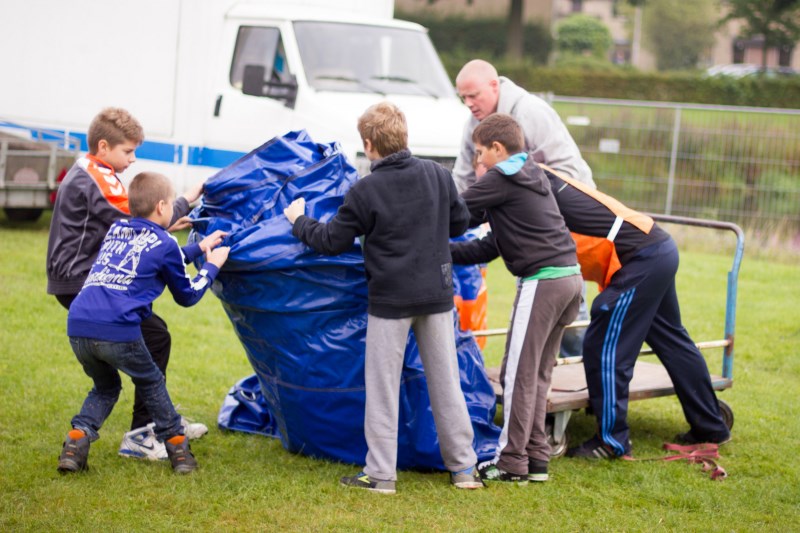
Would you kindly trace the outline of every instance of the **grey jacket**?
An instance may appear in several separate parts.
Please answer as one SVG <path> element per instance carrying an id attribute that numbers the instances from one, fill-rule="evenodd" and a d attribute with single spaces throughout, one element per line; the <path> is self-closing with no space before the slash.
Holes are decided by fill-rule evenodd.
<path id="1" fill-rule="evenodd" d="M 537 163 L 543 163 L 556 170 L 564 173 L 570 177 L 594 187 L 591 169 L 582 157 L 578 147 L 559 116 L 548 103 L 515 84 L 510 80 L 501 76 L 498 106 L 497 112 L 511 115 L 523 128 L 526 144 L 525 148 Z M 453 174 L 459 193 L 465 190 L 476 180 L 472 163 L 474 148 L 472 134 L 479 121 L 471 115 L 464 128 L 460 154 L 456 160 Z"/>

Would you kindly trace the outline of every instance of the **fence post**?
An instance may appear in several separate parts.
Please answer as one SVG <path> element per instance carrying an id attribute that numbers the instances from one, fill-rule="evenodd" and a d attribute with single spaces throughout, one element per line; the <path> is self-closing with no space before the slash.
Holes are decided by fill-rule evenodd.
<path id="1" fill-rule="evenodd" d="M 670 215 L 671 213 L 675 174 L 677 159 L 677 155 L 680 132 L 681 116 L 681 107 L 677 106 L 675 110 L 673 129 L 672 142 L 669 167 L 665 210 L 665 214 Z"/>

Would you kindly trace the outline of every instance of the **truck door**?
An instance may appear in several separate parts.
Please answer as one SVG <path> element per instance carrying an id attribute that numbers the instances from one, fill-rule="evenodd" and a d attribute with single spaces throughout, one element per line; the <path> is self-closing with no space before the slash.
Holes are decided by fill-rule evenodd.
<path id="1" fill-rule="evenodd" d="M 223 166 L 233 161 L 238 154 L 245 153 L 277 135 L 281 135 L 292 129 L 294 113 L 293 108 L 297 93 L 297 84 L 287 61 L 279 25 L 236 23 L 229 21 L 225 31 L 222 64 L 218 69 L 218 80 L 213 109 L 206 131 L 205 164 L 212 166 Z"/>

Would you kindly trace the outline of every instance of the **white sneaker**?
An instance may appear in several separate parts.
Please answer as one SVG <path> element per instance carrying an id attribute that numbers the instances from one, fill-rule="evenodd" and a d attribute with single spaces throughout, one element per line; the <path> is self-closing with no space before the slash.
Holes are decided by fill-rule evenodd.
<path id="1" fill-rule="evenodd" d="M 184 435 L 190 440 L 199 439 L 208 432 L 208 428 L 205 424 L 193 422 L 190 421 L 184 417 L 181 417 L 181 424 L 184 431 Z"/>
<path id="2" fill-rule="evenodd" d="M 155 461 L 168 459 L 165 446 L 162 442 L 157 441 L 151 425 L 132 430 L 124 434 L 118 453 L 120 456 Z"/>
<path id="3" fill-rule="evenodd" d="M 201 423 L 190 422 L 187 418 L 181 416 L 181 426 L 185 436 L 191 440 L 198 439 L 200 438 L 208 432 L 208 427 Z M 151 430 L 151 432 L 154 432 L 154 423 L 151 423 L 147 425 Z"/>

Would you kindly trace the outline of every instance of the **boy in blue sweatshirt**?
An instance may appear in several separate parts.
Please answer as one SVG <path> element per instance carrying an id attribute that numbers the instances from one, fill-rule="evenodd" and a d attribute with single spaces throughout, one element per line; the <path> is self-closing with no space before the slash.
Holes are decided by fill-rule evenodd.
<path id="1" fill-rule="evenodd" d="M 130 376 L 153 418 L 156 438 L 164 443 L 174 471 L 178 473 L 190 473 L 198 466 L 166 388 L 164 376 L 152 359 L 142 337 L 141 323 L 152 314 L 152 302 L 168 287 L 177 303 L 187 307 L 198 303 L 228 257 L 229 247 L 218 247 L 224 234 L 216 231 L 198 243 L 180 248 L 176 239 L 166 230 L 173 216 L 174 191 L 166 176 L 145 171 L 137 175 L 130 184 L 128 198 L 132 218 L 119 220 L 111 226 L 82 289 L 69 308 L 67 331 L 75 355 L 94 384 L 79 413 L 71 421 L 73 429 L 67 434 L 58 463 L 59 473 L 78 472 L 86 469 L 90 442 L 99 439 L 98 431 L 116 404 L 121 390 L 120 371 Z M 206 263 L 193 280 L 187 274 L 185 264 L 206 253 Z"/>

